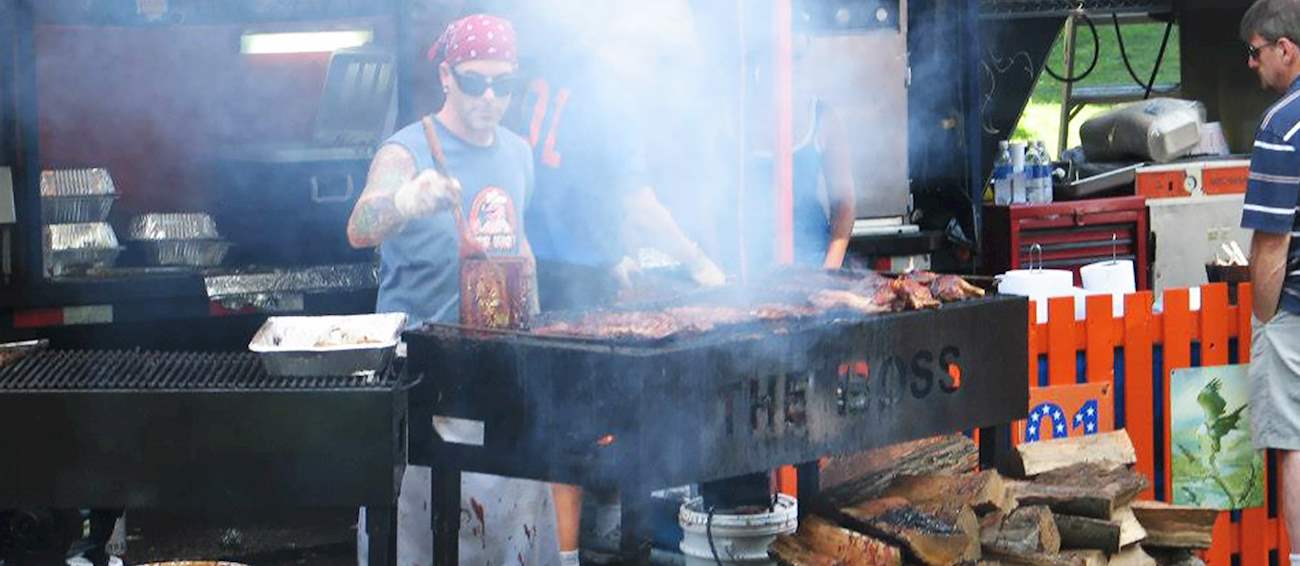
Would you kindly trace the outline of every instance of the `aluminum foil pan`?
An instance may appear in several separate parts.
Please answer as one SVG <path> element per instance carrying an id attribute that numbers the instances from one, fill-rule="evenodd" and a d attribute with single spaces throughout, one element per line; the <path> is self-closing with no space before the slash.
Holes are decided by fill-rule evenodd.
<path id="1" fill-rule="evenodd" d="M 278 270 L 269 272 L 215 275 L 204 278 L 208 297 L 213 298 L 235 295 L 248 295 L 288 291 L 308 292 L 313 291 L 350 290 L 372 289 L 378 287 L 378 272 L 376 266 L 370 263 L 319 266 L 292 270 Z"/>
<path id="2" fill-rule="evenodd" d="M 106 220 L 113 204 L 117 197 L 113 193 L 103 195 L 67 196 L 46 196 L 41 199 L 42 224 L 49 224 L 101 222 Z"/>
<path id="3" fill-rule="evenodd" d="M 342 316 L 269 317 L 248 345 L 250 350 L 259 354 L 268 373 L 275 375 L 305 376 L 310 375 L 345 376 L 361 372 L 376 372 L 383 369 L 390 361 L 407 319 L 405 313 L 385 313 L 381 314 Z"/>
<path id="4" fill-rule="evenodd" d="M 101 222 L 89 223 L 52 224 L 44 227 L 46 248 L 52 251 L 65 251 L 85 249 L 94 249 L 117 248 L 119 243 L 113 230 L 109 224 Z"/>
<path id="5" fill-rule="evenodd" d="M 73 169 L 51 170 L 42 171 L 40 179 L 40 196 L 47 197 L 110 195 L 116 193 L 114 184 L 108 171 L 102 168 L 90 168 L 86 169 Z"/>
<path id="6" fill-rule="evenodd" d="M 131 220 L 128 231 L 128 240 L 216 240 L 221 239 L 214 221 L 210 215 L 202 213 L 151 213 L 136 216 Z"/>
<path id="7" fill-rule="evenodd" d="M 45 266 L 48 274 L 56 276 L 69 274 L 92 268 L 111 267 L 122 250 L 111 226 L 106 223 L 93 223 L 54 224 L 45 226 L 43 242 L 45 257 Z"/>
<path id="8" fill-rule="evenodd" d="M 152 266 L 176 266 L 209 267 L 219 266 L 224 260 L 231 246 L 229 242 L 221 240 L 191 239 L 182 239 L 178 240 L 144 240 L 133 243 L 144 250 L 146 263 Z"/>
<path id="9" fill-rule="evenodd" d="M 0 367 L 6 366 L 19 360 L 31 354 L 39 352 L 48 349 L 49 341 L 42 339 L 7 343 L 0 343 Z"/>

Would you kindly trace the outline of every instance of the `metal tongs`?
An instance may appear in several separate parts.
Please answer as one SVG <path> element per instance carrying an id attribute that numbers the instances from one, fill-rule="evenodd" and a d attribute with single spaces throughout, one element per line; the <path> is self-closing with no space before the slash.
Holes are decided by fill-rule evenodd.
<path id="1" fill-rule="evenodd" d="M 464 217 L 461 203 L 457 203 L 451 210 L 459 237 L 460 258 L 476 257 L 485 257 L 486 253 L 481 244 L 470 236 Z M 432 115 L 425 115 L 422 119 L 422 123 L 427 142 L 433 159 L 435 172 L 450 180 L 454 180 L 447 168 L 445 156 L 440 143 L 433 120 Z"/>

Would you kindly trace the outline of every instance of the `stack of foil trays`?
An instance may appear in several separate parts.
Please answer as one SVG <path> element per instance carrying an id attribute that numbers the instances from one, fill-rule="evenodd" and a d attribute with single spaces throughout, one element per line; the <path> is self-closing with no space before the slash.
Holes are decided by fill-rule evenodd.
<path id="1" fill-rule="evenodd" d="M 143 250 L 148 265 L 160 266 L 215 267 L 223 262 L 231 246 L 229 242 L 222 240 L 211 215 L 201 213 L 151 213 L 133 217 L 129 227 L 129 239 Z"/>
<path id="2" fill-rule="evenodd" d="M 42 206 L 42 224 L 50 224 L 104 222 L 117 196 L 114 184 L 107 170 L 102 168 L 47 170 L 41 173 L 40 182 L 40 191 Z"/>
<path id="3" fill-rule="evenodd" d="M 48 170 L 41 172 L 40 189 L 42 209 L 44 263 L 47 276 L 74 275 L 88 270 L 112 267 L 122 250 L 112 227 L 105 221 L 117 196 L 115 187 L 109 172 L 102 168 Z"/>
<path id="4" fill-rule="evenodd" d="M 49 276 L 60 276 L 73 275 L 92 269 L 100 269 L 110 267 L 114 264 L 122 249 L 111 226 L 103 221 L 90 223 L 70 223 L 45 225 L 43 232 L 43 242 L 46 271 Z"/>

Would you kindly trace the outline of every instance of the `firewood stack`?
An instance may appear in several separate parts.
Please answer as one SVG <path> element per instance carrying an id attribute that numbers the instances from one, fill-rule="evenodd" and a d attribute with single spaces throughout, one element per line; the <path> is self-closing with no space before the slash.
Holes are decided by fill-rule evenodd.
<path id="1" fill-rule="evenodd" d="M 1194 566 L 1201 563 L 1191 552 L 1209 547 L 1217 511 L 1135 500 L 1149 481 L 1130 467 L 1136 462 L 1136 453 L 1125 431 L 1039 442 L 1018 446 L 1010 467 L 1019 479 L 1007 479 L 994 470 L 975 471 L 978 453 L 971 440 L 955 435 L 888 447 L 833 462 L 823 471 L 823 490 L 815 500 L 800 502 L 813 512 L 802 520 L 797 533 L 779 537 L 769 552 L 778 563 L 787 566 L 878 565 L 1025 564 L 1036 566 L 1095 566 L 1115 563 L 1126 566 Z"/>

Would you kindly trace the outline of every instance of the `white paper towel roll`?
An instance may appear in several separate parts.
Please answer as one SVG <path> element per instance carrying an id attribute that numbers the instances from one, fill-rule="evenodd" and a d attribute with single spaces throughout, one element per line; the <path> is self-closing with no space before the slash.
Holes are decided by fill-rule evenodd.
<path id="1" fill-rule="evenodd" d="M 1112 260 L 1090 264 L 1082 267 L 1080 271 L 1083 288 L 1089 291 L 1109 293 L 1132 293 L 1136 291 L 1134 266 L 1131 260 Z"/>
<path id="2" fill-rule="evenodd" d="M 1070 294 L 1073 284 L 1073 274 L 1066 270 L 1044 269 L 1023 269 L 1009 271 L 998 276 L 999 281 L 998 288 L 999 293 L 1026 296 L 1045 294 L 1055 296 Z"/>
<path id="3" fill-rule="evenodd" d="M 1025 296 L 1036 302 L 1036 320 L 1044 323 L 1047 319 L 1047 306 L 1049 297 L 1068 296 L 1073 294 L 1073 273 L 1066 270 L 1040 269 L 1022 269 L 1009 271 L 999 275 L 998 292 L 1002 294 Z"/>

